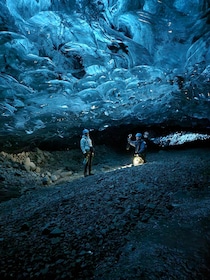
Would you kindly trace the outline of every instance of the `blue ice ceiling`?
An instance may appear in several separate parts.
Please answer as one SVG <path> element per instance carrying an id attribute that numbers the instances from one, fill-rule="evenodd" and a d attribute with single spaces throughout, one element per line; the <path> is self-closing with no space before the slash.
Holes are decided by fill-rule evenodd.
<path id="1" fill-rule="evenodd" d="M 143 126 L 168 124 L 186 127 L 197 125 L 203 127 L 209 126 L 210 118 L 210 90 L 209 15 L 209 1 L 201 0 L 98 0 L 1 0 L 0 9 L 0 138 L 19 137 L 29 139 L 40 137 L 44 139 L 71 137 L 85 127 L 102 130 L 108 127 L 129 124 L 138 124 Z"/>

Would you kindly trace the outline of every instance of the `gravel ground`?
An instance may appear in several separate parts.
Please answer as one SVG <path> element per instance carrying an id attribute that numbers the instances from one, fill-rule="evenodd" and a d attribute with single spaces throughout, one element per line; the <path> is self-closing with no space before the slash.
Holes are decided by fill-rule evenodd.
<path id="1" fill-rule="evenodd" d="M 93 168 L 95 175 L 83 178 L 79 151 L 45 152 L 37 150 L 32 153 L 13 156 L 9 159 L 8 155 L 2 154 L 0 178 L 1 182 L 0 227 L 0 279 L 93 279 L 107 280 L 150 279 L 199 279 L 204 280 L 209 279 L 210 273 L 210 149 L 164 150 L 148 153 L 147 164 L 135 167 L 130 165 L 132 158 L 130 152 L 123 155 L 101 146 L 96 152 Z M 28 169 L 25 159 L 27 156 L 39 168 L 33 171 Z M 56 181 L 51 179 L 57 174 Z"/>

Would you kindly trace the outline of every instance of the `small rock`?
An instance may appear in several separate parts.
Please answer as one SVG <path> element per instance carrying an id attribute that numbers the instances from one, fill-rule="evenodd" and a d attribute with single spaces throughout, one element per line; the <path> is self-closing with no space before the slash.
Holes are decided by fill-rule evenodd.
<path id="1" fill-rule="evenodd" d="M 38 173 L 42 172 L 41 171 L 40 167 L 36 167 L 36 168 L 35 172 Z"/>
<path id="2" fill-rule="evenodd" d="M 30 227 L 28 223 L 24 223 L 21 227 L 21 231 L 27 231 L 31 228 Z"/>
<path id="3" fill-rule="evenodd" d="M 51 181 L 47 176 L 42 179 L 42 184 L 44 185 L 48 185 L 52 182 Z"/>
<path id="4" fill-rule="evenodd" d="M 56 180 L 58 179 L 56 175 L 52 175 L 51 178 L 52 182 L 58 181 Z"/>
<path id="5" fill-rule="evenodd" d="M 36 167 L 35 163 L 31 162 L 30 161 L 30 165 L 29 165 L 31 170 L 34 171 L 36 170 Z"/>
<path id="6" fill-rule="evenodd" d="M 54 236 L 59 236 L 64 233 L 63 232 L 63 231 L 58 228 L 55 228 L 50 232 L 50 236 L 56 237 Z"/>

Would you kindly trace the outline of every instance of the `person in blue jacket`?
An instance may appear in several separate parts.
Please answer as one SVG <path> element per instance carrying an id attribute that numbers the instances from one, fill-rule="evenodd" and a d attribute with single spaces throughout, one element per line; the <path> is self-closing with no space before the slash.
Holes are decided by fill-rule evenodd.
<path id="1" fill-rule="evenodd" d="M 135 134 L 136 140 L 131 140 L 132 138 L 132 134 L 130 134 L 129 133 L 128 138 L 127 140 L 129 145 L 134 147 L 135 149 L 134 156 L 138 156 L 143 159 L 143 163 L 147 162 L 146 161 L 147 144 L 146 143 L 142 138 L 142 134 L 140 133 Z"/>
<path id="2" fill-rule="evenodd" d="M 82 133 L 82 137 L 80 141 L 80 147 L 82 151 L 84 158 L 83 162 L 84 168 L 84 175 L 85 177 L 89 175 L 93 175 L 93 173 L 91 173 L 92 163 L 93 158 L 94 154 L 94 150 L 93 146 L 92 141 L 89 135 L 89 131 L 88 129 L 84 129 Z"/>

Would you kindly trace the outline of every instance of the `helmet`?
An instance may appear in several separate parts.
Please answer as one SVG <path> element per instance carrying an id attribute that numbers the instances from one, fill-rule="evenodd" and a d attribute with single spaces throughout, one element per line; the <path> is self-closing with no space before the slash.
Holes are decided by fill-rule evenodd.
<path id="1" fill-rule="evenodd" d="M 83 135 L 90 133 L 89 132 L 89 130 L 88 129 L 84 129 L 82 133 L 83 133 Z"/>
<path id="2" fill-rule="evenodd" d="M 134 136 L 138 137 L 142 137 L 142 134 L 140 133 L 138 133 Z"/>
<path id="3" fill-rule="evenodd" d="M 144 137 L 147 138 L 149 137 L 149 132 L 147 131 L 144 132 Z"/>

